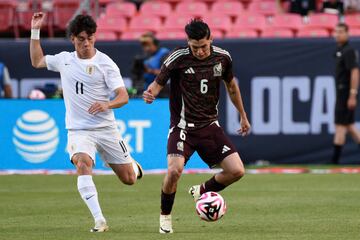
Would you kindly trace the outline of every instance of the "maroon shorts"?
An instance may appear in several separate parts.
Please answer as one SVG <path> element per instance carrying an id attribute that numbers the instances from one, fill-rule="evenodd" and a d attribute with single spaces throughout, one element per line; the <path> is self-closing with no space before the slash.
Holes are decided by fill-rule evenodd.
<path id="1" fill-rule="evenodd" d="M 217 122 L 214 122 L 208 126 L 197 130 L 183 130 L 177 127 L 175 127 L 170 131 L 168 139 L 167 152 L 169 154 L 177 154 L 181 155 L 185 157 L 185 162 L 187 162 L 195 150 L 203 160 L 210 168 L 214 167 L 218 164 L 225 158 L 231 154 L 237 152 L 236 149 Z"/>

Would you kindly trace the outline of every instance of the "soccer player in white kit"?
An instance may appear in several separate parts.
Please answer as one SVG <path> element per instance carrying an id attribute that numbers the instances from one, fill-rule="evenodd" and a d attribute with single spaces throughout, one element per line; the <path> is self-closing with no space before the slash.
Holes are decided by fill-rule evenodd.
<path id="1" fill-rule="evenodd" d="M 103 160 L 110 166 L 118 177 L 124 184 L 131 185 L 143 176 L 141 167 L 131 156 L 117 129 L 114 114 L 112 109 L 121 107 L 128 103 L 128 95 L 118 67 L 109 57 L 94 47 L 95 40 L 96 24 L 91 16 L 79 15 L 70 23 L 69 28 L 71 40 L 75 48 L 74 52 L 64 52 L 54 55 L 44 55 L 40 43 L 40 29 L 46 15 L 40 12 L 33 15 L 31 24 L 32 28 L 30 46 L 30 54 L 33 67 L 38 68 L 43 68 L 60 73 L 66 111 L 66 127 L 68 131 L 68 149 L 72 163 L 76 166 L 78 175 L 77 186 L 80 194 L 94 218 L 95 227 L 90 230 L 94 232 L 103 232 L 108 230 L 108 226 L 100 208 L 97 191 L 92 178 L 92 169 L 95 162 L 95 153 L 98 152 Z M 110 101 L 110 96 L 112 92 L 116 93 L 114 99 Z"/>

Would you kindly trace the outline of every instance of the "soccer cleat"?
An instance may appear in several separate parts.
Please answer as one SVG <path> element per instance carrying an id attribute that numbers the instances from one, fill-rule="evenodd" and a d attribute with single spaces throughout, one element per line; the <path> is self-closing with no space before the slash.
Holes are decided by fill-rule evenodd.
<path id="1" fill-rule="evenodd" d="M 192 195 L 193 198 L 195 202 L 199 199 L 201 195 L 200 192 L 200 185 L 196 185 L 192 186 L 189 190 L 189 194 Z"/>
<path id="2" fill-rule="evenodd" d="M 172 224 L 171 215 L 160 215 L 160 226 L 159 231 L 162 235 L 163 234 L 173 233 Z"/>
<path id="3" fill-rule="evenodd" d="M 137 179 L 141 179 L 143 176 L 143 171 L 142 167 L 138 162 L 134 160 L 138 168 L 138 172 Z"/>
<path id="4" fill-rule="evenodd" d="M 98 220 L 100 221 L 96 221 L 95 226 L 94 228 L 90 229 L 90 232 L 105 232 L 109 230 L 109 228 L 105 220 Z"/>

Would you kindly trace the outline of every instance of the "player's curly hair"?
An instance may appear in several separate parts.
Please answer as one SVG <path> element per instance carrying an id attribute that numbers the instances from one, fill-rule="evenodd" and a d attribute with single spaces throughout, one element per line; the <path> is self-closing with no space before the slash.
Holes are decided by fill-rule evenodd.
<path id="1" fill-rule="evenodd" d="M 201 19 L 197 18 L 193 19 L 185 26 L 185 31 L 189 39 L 199 40 L 204 38 L 209 39 L 211 34 L 211 32 L 209 26 Z"/>
<path id="2" fill-rule="evenodd" d="M 95 33 L 97 28 L 97 25 L 93 18 L 89 15 L 85 15 L 79 14 L 70 22 L 68 29 L 68 35 L 71 36 L 71 35 L 76 36 L 82 32 L 84 31 L 89 35 L 91 35 Z"/>

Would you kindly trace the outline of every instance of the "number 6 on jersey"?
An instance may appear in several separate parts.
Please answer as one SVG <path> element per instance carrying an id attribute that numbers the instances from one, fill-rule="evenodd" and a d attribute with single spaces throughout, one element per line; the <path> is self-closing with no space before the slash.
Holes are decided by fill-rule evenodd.
<path id="1" fill-rule="evenodd" d="M 202 79 L 200 82 L 200 90 L 202 94 L 206 94 L 208 91 L 208 86 L 207 84 L 208 80 L 206 79 Z"/>

